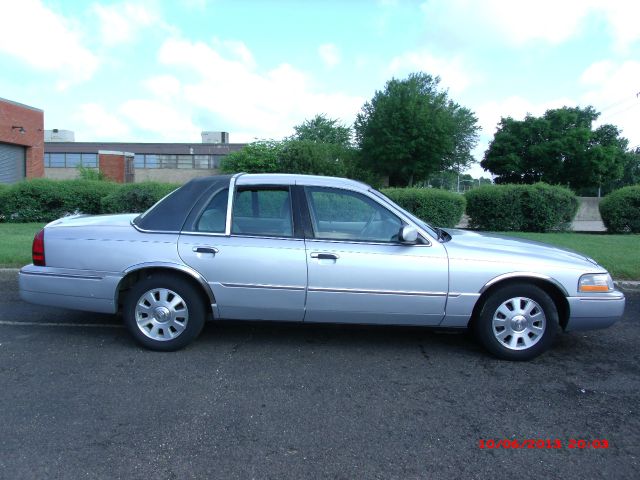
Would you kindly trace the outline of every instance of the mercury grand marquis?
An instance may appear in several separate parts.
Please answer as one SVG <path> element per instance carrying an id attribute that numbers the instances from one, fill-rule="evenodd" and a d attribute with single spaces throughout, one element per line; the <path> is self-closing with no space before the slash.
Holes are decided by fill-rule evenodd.
<path id="1" fill-rule="evenodd" d="M 199 335 L 207 318 L 219 319 L 402 325 L 471 329 L 481 344 L 496 357 L 511 360 L 528 360 L 548 349 L 559 331 L 596 329 L 611 326 L 623 313 L 625 301 L 605 269 L 584 255 L 543 244 L 483 233 L 434 227 L 417 218 L 368 185 L 347 179 L 314 176 L 275 174 L 240 174 L 197 178 L 180 187 L 141 214 L 64 217 L 47 225 L 33 238 L 33 262 L 19 271 L 20 297 L 27 302 L 103 313 L 121 313 L 127 328 L 139 343 L 151 349 L 168 351 L 184 347 Z"/>

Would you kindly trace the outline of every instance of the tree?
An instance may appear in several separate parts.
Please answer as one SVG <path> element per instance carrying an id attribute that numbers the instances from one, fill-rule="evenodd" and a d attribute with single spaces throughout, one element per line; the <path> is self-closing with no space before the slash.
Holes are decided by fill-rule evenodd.
<path id="1" fill-rule="evenodd" d="M 221 162 L 220 169 L 223 173 L 234 173 L 238 172 L 255 173 L 273 173 L 282 172 L 279 161 L 283 147 L 283 142 L 272 140 L 263 140 L 254 142 L 248 144 L 240 150 L 231 153 L 223 158 Z"/>
<path id="2" fill-rule="evenodd" d="M 529 183 L 542 182 L 567 185 L 576 190 L 585 190 L 607 184 L 621 177 L 626 159 L 628 142 L 620 136 L 620 131 L 614 125 L 603 125 L 594 130 L 592 126 L 599 116 L 593 107 L 589 106 L 584 108 L 570 107 L 548 110 L 542 117 L 526 116 L 524 120 L 515 120 L 510 117 L 501 119 L 496 133 L 481 163 L 482 167 L 497 176 L 496 183 Z"/>
<path id="3" fill-rule="evenodd" d="M 375 185 L 380 183 L 377 178 L 361 167 L 359 151 L 350 144 L 351 129 L 339 124 L 337 120 L 329 119 L 322 115 L 318 115 L 311 120 L 307 120 L 295 127 L 296 135 L 281 141 L 269 140 L 250 143 L 240 150 L 229 154 L 221 161 L 221 171 L 227 173 L 239 172 L 256 173 L 291 173 L 339 176 L 357 179 Z"/>
<path id="4" fill-rule="evenodd" d="M 439 78 L 423 73 L 415 73 L 403 80 L 393 79 L 387 82 L 384 91 L 377 91 L 371 101 L 366 103 L 358 115 L 354 126 L 357 143 L 361 149 L 363 165 L 377 174 L 388 176 L 390 185 L 397 186 L 413 185 L 415 181 L 426 180 L 431 174 L 457 165 L 460 170 L 471 161 L 471 150 L 477 142 L 478 132 L 477 120 L 471 111 L 450 100 L 446 91 L 439 89 Z"/>
<path id="5" fill-rule="evenodd" d="M 312 141 L 317 143 L 334 144 L 350 148 L 352 135 L 351 128 L 340 124 L 338 120 L 328 118 L 323 114 L 319 114 L 310 120 L 306 120 L 301 124 L 294 127 L 295 133 L 291 139 Z"/>
<path id="6" fill-rule="evenodd" d="M 283 172 L 346 177 L 352 175 L 352 166 L 358 153 L 353 148 L 331 143 L 323 143 L 310 140 L 287 140 L 284 144 L 280 157 L 280 164 Z"/>

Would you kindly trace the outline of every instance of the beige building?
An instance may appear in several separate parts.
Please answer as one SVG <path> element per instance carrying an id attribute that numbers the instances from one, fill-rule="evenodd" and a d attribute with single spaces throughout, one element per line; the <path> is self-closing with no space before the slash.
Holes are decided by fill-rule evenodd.
<path id="1" fill-rule="evenodd" d="M 247 144 L 235 143 L 228 143 L 228 132 L 202 132 L 203 143 L 143 143 L 121 142 L 81 142 L 57 140 L 55 135 L 44 136 L 53 141 L 44 141 L 44 165 L 45 177 L 56 179 L 69 179 L 78 177 L 78 166 L 89 168 L 98 168 L 100 163 L 100 152 L 123 152 L 133 156 L 134 182 L 151 181 L 183 183 L 194 177 L 218 174 L 221 159 L 230 153 L 242 149 Z M 65 140 L 70 138 L 67 133 Z"/>

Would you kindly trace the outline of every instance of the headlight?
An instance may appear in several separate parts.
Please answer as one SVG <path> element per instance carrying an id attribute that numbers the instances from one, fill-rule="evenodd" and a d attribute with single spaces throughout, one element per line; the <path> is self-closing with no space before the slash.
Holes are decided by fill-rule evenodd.
<path id="1" fill-rule="evenodd" d="M 582 276 L 581 275 L 578 286 L 578 291 L 587 293 L 596 292 L 612 292 L 614 287 L 612 277 L 608 274 L 586 274 Z"/>

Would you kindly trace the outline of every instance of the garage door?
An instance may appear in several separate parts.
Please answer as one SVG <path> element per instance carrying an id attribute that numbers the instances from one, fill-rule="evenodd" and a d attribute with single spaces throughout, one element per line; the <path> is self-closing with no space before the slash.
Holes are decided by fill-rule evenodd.
<path id="1" fill-rule="evenodd" d="M 14 183 L 25 178 L 25 148 L 20 146 L 0 143 L 0 183 Z"/>

